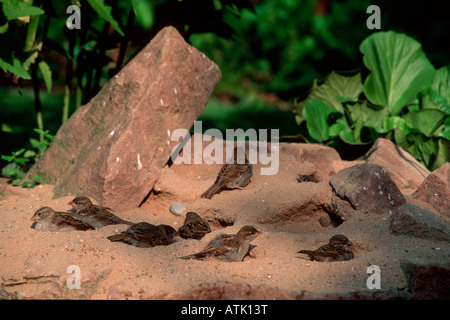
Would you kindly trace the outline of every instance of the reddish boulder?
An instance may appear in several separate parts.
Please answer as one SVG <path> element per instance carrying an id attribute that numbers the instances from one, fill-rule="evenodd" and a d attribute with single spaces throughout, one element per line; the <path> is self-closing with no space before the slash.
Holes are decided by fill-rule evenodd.
<path id="1" fill-rule="evenodd" d="M 450 241 L 450 226 L 444 219 L 436 215 L 431 212 L 413 204 L 406 204 L 395 209 L 394 212 L 390 217 L 390 224 L 389 228 L 390 232 L 396 235 L 404 234 L 422 238 Z"/>
<path id="2" fill-rule="evenodd" d="M 413 293 L 415 299 L 424 300 L 447 300 L 450 296 L 450 261 L 428 261 L 416 258 L 414 259 L 404 259 L 400 260 L 400 265 L 405 275 L 408 285 L 409 290 Z"/>
<path id="3" fill-rule="evenodd" d="M 167 27 L 160 31 L 150 43 L 117 74 L 104 87 L 88 104 L 78 109 L 59 130 L 49 149 L 30 171 L 28 176 L 40 175 L 45 183 L 55 184 L 54 197 L 60 197 L 68 195 L 85 195 L 93 198 L 101 204 L 119 210 L 126 210 L 139 206 L 152 189 L 159 176 L 160 171 L 169 160 L 171 151 L 178 141 L 171 141 L 171 133 L 178 128 L 189 129 L 203 110 L 214 87 L 221 77 L 220 69 L 202 53 L 187 44 L 174 27 Z"/>
<path id="4" fill-rule="evenodd" d="M 413 195 L 413 198 L 429 203 L 440 214 L 450 220 L 450 163 L 448 162 L 439 168 L 435 170 L 426 178 Z"/>
<path id="5" fill-rule="evenodd" d="M 341 199 L 350 203 L 354 210 L 365 210 L 382 214 L 391 213 L 393 208 L 406 204 L 405 198 L 395 183 L 391 180 L 390 176 L 380 165 L 365 163 L 360 164 L 341 170 L 331 178 L 330 183 L 333 189 L 334 194 Z"/>
<path id="6" fill-rule="evenodd" d="M 383 138 L 379 138 L 375 142 L 371 149 L 366 153 L 365 158 L 367 163 L 374 163 L 383 167 L 404 194 L 409 194 L 415 191 L 429 174 L 429 170 L 427 169 L 411 155 L 400 147 L 396 145 L 391 141 Z"/>

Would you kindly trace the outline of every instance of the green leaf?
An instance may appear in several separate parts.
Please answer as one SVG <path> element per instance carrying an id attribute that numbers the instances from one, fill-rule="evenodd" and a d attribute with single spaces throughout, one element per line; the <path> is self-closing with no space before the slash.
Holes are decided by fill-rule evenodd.
<path id="1" fill-rule="evenodd" d="M 450 116 L 449 116 L 445 119 L 444 123 L 444 127 L 443 131 L 438 134 L 438 137 L 441 137 L 445 139 L 450 140 Z"/>
<path id="2" fill-rule="evenodd" d="M 13 131 L 11 127 L 4 123 L 2 123 L 1 130 L 3 132 L 8 133 L 12 133 Z"/>
<path id="3" fill-rule="evenodd" d="M 9 23 L 5 23 L 4 25 L 0 25 L 0 34 L 3 34 L 7 32 L 9 27 Z"/>
<path id="4" fill-rule="evenodd" d="M 437 152 L 436 158 L 432 165 L 431 164 L 430 170 L 434 170 L 438 168 L 444 164 L 445 163 L 450 161 L 450 141 L 442 139 L 439 139 L 438 144 L 438 154 Z"/>
<path id="5" fill-rule="evenodd" d="M 40 141 L 36 139 L 32 138 L 30 138 L 29 141 L 31 145 L 32 148 L 37 149 L 38 149 L 39 145 L 40 145 Z"/>
<path id="6" fill-rule="evenodd" d="M 367 127 L 375 128 L 378 132 L 383 133 L 383 126 L 384 120 L 388 115 L 389 113 L 387 108 L 375 108 L 368 105 L 367 100 L 359 103 L 348 103 L 344 104 L 346 115 L 349 120 L 351 125 L 357 123 L 359 123 Z"/>
<path id="7" fill-rule="evenodd" d="M 31 158 L 36 156 L 36 152 L 32 150 L 28 150 L 24 153 L 24 157 L 27 158 Z"/>
<path id="8" fill-rule="evenodd" d="M 441 111 L 436 109 L 425 109 L 423 110 L 410 112 L 403 116 L 403 117 L 407 124 L 410 128 L 415 129 L 423 133 L 428 137 L 432 136 L 436 130 L 444 121 L 445 114 Z"/>
<path id="9" fill-rule="evenodd" d="M 420 161 L 428 168 L 433 164 L 437 156 L 439 148 L 438 143 L 439 139 L 426 137 L 425 135 L 419 132 L 413 132 L 407 135 L 406 135 L 400 130 L 396 129 L 394 136 L 396 144 L 411 153 L 414 157 Z"/>
<path id="10" fill-rule="evenodd" d="M 375 33 L 366 38 L 360 45 L 360 51 L 364 54 L 363 61 L 365 65 L 371 72 L 366 79 L 364 85 L 364 92 L 369 101 L 375 104 L 387 107 L 392 115 L 398 115 L 404 106 L 412 101 L 421 89 L 432 84 L 435 74 L 435 70 L 423 51 L 420 43 L 405 35 L 396 33 L 392 31 Z"/>
<path id="11" fill-rule="evenodd" d="M 48 65 L 45 61 L 40 61 L 38 64 L 38 66 L 42 74 L 44 81 L 46 85 L 47 91 L 50 95 L 51 91 L 52 85 L 52 73 Z"/>
<path id="12" fill-rule="evenodd" d="M 34 180 L 37 184 L 41 182 L 42 179 L 37 175 L 35 175 L 34 178 Z"/>
<path id="13" fill-rule="evenodd" d="M 442 67 L 437 70 L 436 73 L 433 83 L 432 88 L 435 92 L 445 99 L 447 105 L 450 105 L 450 65 L 449 65 Z"/>
<path id="14" fill-rule="evenodd" d="M 3 3 L 3 12 L 6 17 L 9 21 L 13 20 L 19 17 L 31 16 L 40 15 L 45 13 L 45 11 L 37 7 L 33 6 L 28 2 L 5 0 Z"/>
<path id="15" fill-rule="evenodd" d="M 87 0 L 87 1 L 92 8 L 96 11 L 99 16 L 111 24 L 111 25 L 121 36 L 125 36 L 124 32 L 123 32 L 118 23 L 112 16 L 111 12 L 112 8 L 104 3 L 104 0 Z"/>
<path id="16" fill-rule="evenodd" d="M 27 150 L 24 148 L 21 149 L 15 152 L 13 152 L 13 155 L 17 157 L 18 156 L 25 152 Z"/>
<path id="17" fill-rule="evenodd" d="M 321 100 L 317 99 L 311 99 L 307 101 L 303 110 L 303 117 L 305 118 L 308 131 L 312 138 L 319 142 L 327 141 L 330 137 L 330 127 L 334 124 L 336 119 L 343 115 L 335 109 L 336 108 L 331 107 Z M 333 127 L 333 134 L 336 130 Z"/>
<path id="18" fill-rule="evenodd" d="M 4 47 L 0 49 L 0 68 L 1 68 L 6 72 L 10 72 L 20 78 L 27 79 L 27 80 L 31 79 L 31 76 L 22 65 L 21 61 L 16 57 L 15 58 L 14 52 L 9 52 L 3 51 L 7 49 L 5 48 Z"/>
<path id="19" fill-rule="evenodd" d="M 334 107 L 338 112 L 344 113 L 342 102 L 349 101 L 356 101 L 362 92 L 363 88 L 360 72 L 352 76 L 348 76 L 332 71 L 325 79 L 324 81 L 320 83 L 316 80 L 314 80 L 313 86 L 307 98 L 301 102 L 297 103 L 294 107 L 298 111 L 294 113 L 301 114 L 298 110 L 302 110 L 307 101 L 311 99 L 319 99 L 321 100 L 330 106 Z"/>
<path id="20" fill-rule="evenodd" d="M 439 68 L 436 72 L 434 80 L 432 86 L 424 89 L 422 92 L 425 95 L 423 101 L 423 108 L 438 108 L 450 116 L 450 65 Z"/>
<path id="21" fill-rule="evenodd" d="M 131 0 L 132 8 L 136 16 L 136 20 L 139 25 L 146 30 L 150 30 L 152 28 L 154 21 L 154 10 L 152 1 L 148 0 Z"/>
<path id="22" fill-rule="evenodd" d="M 8 162 L 12 162 L 15 158 L 14 156 L 1 155 L 1 159 L 6 161 Z"/>
<path id="23" fill-rule="evenodd" d="M 405 134 L 409 134 L 411 130 L 404 119 L 400 117 L 396 116 L 392 116 L 390 117 L 386 117 L 383 121 L 383 131 L 381 132 L 388 132 L 395 129 L 399 129 Z"/>

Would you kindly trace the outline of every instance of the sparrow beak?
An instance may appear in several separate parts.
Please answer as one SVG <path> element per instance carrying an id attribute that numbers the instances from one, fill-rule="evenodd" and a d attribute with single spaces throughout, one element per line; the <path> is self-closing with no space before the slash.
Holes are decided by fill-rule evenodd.
<path id="1" fill-rule="evenodd" d="M 71 200 L 68 204 L 69 206 L 74 207 L 74 204 Z"/>
<path id="2" fill-rule="evenodd" d="M 36 221 L 38 217 L 34 215 L 30 218 L 30 221 Z"/>

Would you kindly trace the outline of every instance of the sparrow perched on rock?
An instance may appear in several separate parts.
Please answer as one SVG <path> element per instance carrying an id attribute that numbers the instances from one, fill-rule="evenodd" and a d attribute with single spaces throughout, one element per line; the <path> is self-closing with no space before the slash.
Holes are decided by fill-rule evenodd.
<path id="1" fill-rule="evenodd" d="M 169 245 L 174 237 L 177 233 L 173 227 L 166 225 L 160 225 L 156 226 L 146 222 L 141 222 L 131 225 L 126 231 L 119 234 L 107 237 L 110 241 L 114 242 L 118 241 L 121 242 L 138 247 L 151 247 L 158 246 Z"/>
<path id="2" fill-rule="evenodd" d="M 297 253 L 303 253 L 308 255 L 311 260 L 325 262 L 344 261 L 353 259 L 354 255 L 351 249 L 352 244 L 346 236 L 341 234 L 333 236 L 330 240 L 328 244 L 322 246 L 316 250 L 313 251 L 309 250 L 302 250 Z"/>
<path id="3" fill-rule="evenodd" d="M 223 190 L 228 189 L 242 189 L 249 184 L 252 176 L 252 164 L 250 164 L 244 152 L 244 156 L 245 157 L 244 161 L 238 161 L 238 151 L 237 146 L 234 150 L 234 164 L 226 164 L 222 166 L 214 183 L 209 189 L 204 192 L 201 196 L 203 198 L 211 199 L 214 195 L 219 193 Z"/>
<path id="4" fill-rule="evenodd" d="M 75 218 L 70 215 L 72 214 L 65 212 L 57 212 L 49 207 L 42 207 L 35 212 L 30 221 L 36 221 L 33 223 L 35 231 L 49 231 L 53 232 L 60 231 L 60 232 L 69 231 L 79 230 L 80 231 L 93 230 L 94 227 Z"/>
<path id="5" fill-rule="evenodd" d="M 197 213 L 193 212 L 188 212 L 185 219 L 184 224 L 179 228 L 178 233 L 181 237 L 186 239 L 190 238 L 198 240 L 202 239 L 207 233 L 211 232 L 210 226 L 207 221 L 203 220 Z"/>
<path id="6" fill-rule="evenodd" d="M 132 225 L 135 223 L 128 221 L 124 220 L 118 217 L 108 210 L 112 210 L 98 205 L 93 205 L 90 199 L 84 196 L 81 196 L 74 199 L 68 203 L 72 208 L 68 212 L 72 213 L 73 217 L 86 223 L 92 226 L 96 229 L 100 228 L 107 225 L 124 224 Z"/>
<path id="7" fill-rule="evenodd" d="M 230 262 L 241 262 L 249 252 L 251 248 L 250 242 L 262 232 L 259 231 L 251 226 L 245 226 L 240 229 L 236 235 L 221 234 L 215 237 L 201 252 L 181 257 L 183 259 L 203 259 L 209 257 L 214 257 L 223 261 Z"/>

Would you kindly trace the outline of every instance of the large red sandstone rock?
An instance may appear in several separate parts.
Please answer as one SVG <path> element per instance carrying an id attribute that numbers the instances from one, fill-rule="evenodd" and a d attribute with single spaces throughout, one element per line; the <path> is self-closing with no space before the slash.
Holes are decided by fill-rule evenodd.
<path id="1" fill-rule="evenodd" d="M 29 176 L 40 175 L 45 183 L 56 184 L 54 191 L 55 197 L 82 194 L 93 198 L 101 204 L 117 210 L 125 210 L 139 206 L 151 190 L 159 175 L 160 170 L 167 163 L 172 149 L 178 142 L 170 142 L 170 135 L 175 129 L 182 128 L 189 129 L 203 110 L 214 87 L 221 77 L 220 69 L 202 53 L 186 43 L 174 27 L 167 27 L 160 31 L 151 42 L 116 75 L 105 86 L 88 104 L 78 109 L 66 123 L 59 130 L 49 149 L 30 171 Z"/>
<path id="2" fill-rule="evenodd" d="M 450 163 L 448 162 L 439 168 L 433 171 L 421 185 L 413 195 L 413 199 L 418 199 L 428 203 L 432 205 L 434 209 L 438 211 L 440 214 L 448 219 L 450 218 Z"/>
<path id="3" fill-rule="evenodd" d="M 431 172 L 427 169 L 410 154 L 389 140 L 382 138 L 378 138 L 375 142 L 371 149 L 366 153 L 365 157 L 367 163 L 374 163 L 383 167 L 389 174 L 391 178 L 404 194 L 407 195 L 415 191 L 430 173 Z"/>
<path id="4" fill-rule="evenodd" d="M 400 260 L 400 265 L 405 275 L 408 285 L 409 290 L 413 293 L 415 299 L 424 300 L 444 300 L 449 299 L 450 293 L 450 263 L 447 261 L 433 261 L 416 258 Z"/>
<path id="5" fill-rule="evenodd" d="M 406 204 L 405 198 L 395 183 L 391 179 L 390 175 L 381 166 L 376 164 L 365 163 L 363 164 L 358 164 L 349 168 L 343 169 L 333 176 L 329 182 L 333 189 L 333 191 L 340 199 L 348 201 L 354 209 L 360 210 L 362 209 L 371 212 L 384 214 L 391 213 L 394 208 Z"/>

